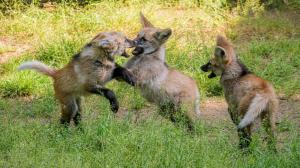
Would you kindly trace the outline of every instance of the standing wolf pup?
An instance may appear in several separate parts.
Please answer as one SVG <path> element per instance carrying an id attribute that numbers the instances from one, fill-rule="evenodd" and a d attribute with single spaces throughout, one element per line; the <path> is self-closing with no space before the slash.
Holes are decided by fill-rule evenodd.
<path id="1" fill-rule="evenodd" d="M 33 69 L 37 71 L 53 78 L 55 94 L 61 105 L 61 116 L 60 123 L 68 125 L 73 118 L 75 125 L 78 125 L 81 119 L 81 97 L 90 93 L 102 95 L 108 99 L 111 105 L 112 112 L 117 112 L 119 107 L 116 97 L 113 91 L 104 87 L 105 83 L 114 78 L 121 78 L 133 86 L 136 80 L 129 71 L 116 64 L 114 61 L 114 55 L 122 55 L 127 57 L 125 50 L 127 48 L 132 47 L 132 42 L 119 32 L 103 32 L 94 37 L 91 42 L 84 46 L 79 53 L 75 55 L 69 63 L 63 68 L 59 70 L 53 69 L 38 61 L 32 61 L 26 62 L 19 66 L 19 70 L 29 69 Z"/>
<path id="2" fill-rule="evenodd" d="M 222 36 L 218 36 L 214 56 L 209 62 L 201 67 L 204 72 L 212 71 L 208 78 L 212 78 L 218 75 L 221 75 L 220 81 L 225 93 L 225 97 L 229 107 L 228 111 L 233 121 L 237 126 L 238 132 L 240 139 L 240 148 L 248 147 L 251 141 L 251 133 L 255 122 L 261 122 L 262 120 L 268 134 L 268 144 L 274 149 L 276 149 L 275 134 L 275 117 L 278 110 L 278 101 L 273 86 L 265 80 L 251 73 L 243 63 L 237 57 L 232 45 Z"/>
<path id="3" fill-rule="evenodd" d="M 196 117 L 200 115 L 199 104 L 199 93 L 196 82 L 190 77 L 176 70 L 169 68 L 165 62 L 165 48 L 164 43 L 167 41 L 171 34 L 171 29 L 165 29 L 155 28 L 141 13 L 141 22 L 143 27 L 134 41 L 136 46 L 133 52 L 134 56 L 124 65 L 137 77 L 137 85 L 141 90 L 143 97 L 152 102 L 158 105 L 163 113 L 174 122 L 176 122 L 178 118 L 179 112 L 182 112 L 187 124 L 189 130 L 193 130 L 193 122 Z M 187 108 L 185 112 L 183 112 L 183 108 Z"/>

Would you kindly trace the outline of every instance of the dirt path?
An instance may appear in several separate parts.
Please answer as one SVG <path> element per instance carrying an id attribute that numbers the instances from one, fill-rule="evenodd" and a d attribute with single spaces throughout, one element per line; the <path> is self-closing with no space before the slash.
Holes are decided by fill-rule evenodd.
<path id="1" fill-rule="evenodd" d="M 232 122 L 229 115 L 227 111 L 227 104 L 224 99 L 218 98 L 209 98 L 209 99 L 201 103 L 201 119 L 202 119 L 208 122 Z M 280 99 L 280 105 L 279 122 L 283 120 L 286 120 L 290 121 L 298 126 L 300 132 L 300 100 Z M 148 107 L 134 112 L 134 114 L 129 114 L 127 109 L 120 109 L 120 110 L 117 115 L 120 118 L 133 117 L 134 121 L 142 120 L 146 118 L 156 111 L 156 110 L 155 106 L 151 105 Z"/>
<path id="2" fill-rule="evenodd" d="M 203 118 L 210 121 L 220 120 L 227 121 L 231 121 L 230 117 L 227 111 L 227 105 L 225 101 L 221 99 L 212 99 L 204 102 L 203 105 L 202 109 L 203 114 Z M 284 99 L 280 99 L 280 103 L 279 107 L 280 107 L 279 111 L 278 122 L 279 122 L 284 119 L 290 120 L 291 121 L 296 124 L 300 127 L 300 101 Z"/>
<path id="3" fill-rule="evenodd" d="M 21 55 L 27 51 L 31 48 L 31 46 L 27 44 L 18 43 L 17 40 L 11 39 L 13 38 L 4 37 L 0 37 L 0 64 L 2 64 L 8 61 L 9 59 L 20 56 Z M 4 51 L 1 51 L 2 50 Z"/>

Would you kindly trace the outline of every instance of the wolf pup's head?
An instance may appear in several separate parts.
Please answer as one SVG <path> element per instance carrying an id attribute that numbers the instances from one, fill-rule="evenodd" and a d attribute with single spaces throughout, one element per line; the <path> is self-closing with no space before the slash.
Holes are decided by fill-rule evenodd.
<path id="1" fill-rule="evenodd" d="M 207 72 L 211 72 L 211 74 L 207 77 L 212 78 L 220 75 L 224 72 L 227 67 L 231 65 L 232 61 L 236 59 L 235 53 L 233 48 L 231 44 L 222 36 L 217 36 L 216 45 L 214 53 L 214 56 L 209 60 L 207 64 L 203 65 L 200 67 L 202 71 Z"/>
<path id="2" fill-rule="evenodd" d="M 129 56 L 126 52 L 126 48 L 130 48 L 134 47 L 134 44 L 132 40 L 130 40 L 120 32 L 102 32 L 92 39 L 92 40 L 88 45 L 92 46 L 96 49 L 100 49 L 104 51 L 106 54 L 112 58 L 116 55 L 120 55 L 125 57 L 129 57 Z"/>
<path id="3" fill-rule="evenodd" d="M 127 56 L 126 52 L 126 48 L 133 47 L 133 42 L 125 37 L 122 33 L 116 32 L 104 32 L 99 34 L 95 37 L 87 44 L 81 49 L 80 53 L 74 55 L 73 60 L 75 71 L 76 73 L 80 74 L 81 78 L 85 78 L 94 81 L 105 81 L 111 76 L 111 71 L 115 65 L 114 56 L 117 55 Z"/>
<path id="4" fill-rule="evenodd" d="M 134 40 L 136 47 L 133 51 L 132 53 L 135 55 L 139 55 L 143 54 L 146 55 L 151 54 L 157 51 L 168 39 L 172 33 L 171 29 L 167 28 L 168 29 L 162 29 L 154 27 L 145 17 L 142 13 L 140 13 L 140 17 L 142 26 L 143 27 L 141 31 L 139 32 L 137 36 Z"/>

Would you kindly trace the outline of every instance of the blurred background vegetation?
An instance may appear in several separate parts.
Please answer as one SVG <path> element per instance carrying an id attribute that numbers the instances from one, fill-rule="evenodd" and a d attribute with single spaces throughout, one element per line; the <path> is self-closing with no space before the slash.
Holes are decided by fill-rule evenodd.
<path id="1" fill-rule="evenodd" d="M 295 9 L 300 9 L 300 0 L 0 0 L 0 11 L 4 14 L 8 14 L 15 10 L 23 10 L 32 5 L 42 7 L 50 3 L 53 4 L 60 4 L 76 6 L 85 6 L 92 3 L 97 2 L 101 2 L 105 1 L 113 3 L 118 3 L 124 5 L 130 5 L 130 3 L 154 3 L 170 7 L 174 6 L 183 5 L 187 7 L 200 7 L 215 8 L 232 9 L 236 9 L 238 12 L 246 14 L 247 13 L 249 14 L 257 12 L 263 8 L 270 9 L 288 9 L 286 8 Z"/>

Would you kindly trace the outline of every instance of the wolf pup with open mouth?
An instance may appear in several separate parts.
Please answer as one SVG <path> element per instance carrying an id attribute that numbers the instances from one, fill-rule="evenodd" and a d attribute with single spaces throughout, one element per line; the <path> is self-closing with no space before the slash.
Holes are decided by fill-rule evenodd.
<path id="1" fill-rule="evenodd" d="M 32 61 L 26 62 L 19 66 L 19 70 L 29 69 L 33 69 L 41 73 L 51 77 L 54 81 L 55 96 L 59 101 L 61 105 L 61 116 L 60 123 L 68 125 L 73 118 L 75 125 L 78 125 L 81 119 L 81 96 L 89 94 L 98 94 L 103 96 L 109 100 L 113 112 L 118 112 L 119 104 L 113 91 L 103 86 L 113 78 L 119 78 L 123 79 L 128 83 L 135 86 L 135 79 L 131 72 L 124 68 L 118 65 L 114 61 L 114 56 L 119 55 L 128 56 L 125 51 L 126 48 L 132 47 L 132 42 L 129 40 L 122 34 L 118 32 L 103 32 L 94 37 L 91 42 L 84 46 L 78 54 L 76 54 L 66 66 L 59 70 L 53 69 L 42 63 L 37 61 Z"/>
<path id="2" fill-rule="evenodd" d="M 200 97 L 196 81 L 190 77 L 176 70 L 169 68 L 165 61 L 165 47 L 164 45 L 172 33 L 170 29 L 165 29 L 155 28 L 141 13 L 141 22 L 143 27 L 134 41 L 136 46 L 133 52 L 134 56 L 123 66 L 127 68 L 133 73 L 137 79 L 137 85 L 141 90 L 143 97 L 159 106 L 162 113 L 173 122 L 177 122 L 181 114 L 185 120 L 184 122 L 190 131 L 193 129 L 193 121 L 200 115 L 199 102 Z"/>
<path id="3" fill-rule="evenodd" d="M 244 64 L 240 61 L 235 52 L 232 45 L 222 36 L 218 36 L 217 38 L 214 56 L 209 62 L 201 67 L 202 70 L 206 72 L 211 72 L 209 79 L 217 76 L 221 76 L 220 83 L 222 86 L 225 93 L 225 97 L 229 107 L 228 110 L 232 120 L 237 126 L 238 134 L 240 138 L 240 148 L 248 147 L 251 141 L 251 134 L 255 123 L 260 123 L 262 120 L 268 134 L 268 144 L 272 149 L 276 150 L 275 133 L 275 118 L 278 112 L 278 101 L 273 86 L 268 82 L 250 72 Z"/>

